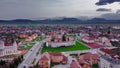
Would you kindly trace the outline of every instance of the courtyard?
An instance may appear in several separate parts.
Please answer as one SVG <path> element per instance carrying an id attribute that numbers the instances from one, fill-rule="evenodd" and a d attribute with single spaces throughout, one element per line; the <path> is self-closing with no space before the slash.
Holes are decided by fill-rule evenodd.
<path id="1" fill-rule="evenodd" d="M 73 51 L 82 50 L 86 50 L 91 49 L 85 45 L 80 41 L 76 41 L 76 44 L 73 46 L 66 47 L 62 47 L 56 48 L 46 47 L 44 43 L 44 45 L 42 50 L 43 54 L 45 52 L 62 52 Z"/>

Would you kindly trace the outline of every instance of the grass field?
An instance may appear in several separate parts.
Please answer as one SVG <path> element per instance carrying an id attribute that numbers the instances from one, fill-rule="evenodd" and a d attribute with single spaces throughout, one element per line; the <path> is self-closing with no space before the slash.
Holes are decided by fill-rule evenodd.
<path id="1" fill-rule="evenodd" d="M 19 41 L 25 41 L 25 38 L 19 38 Z"/>
<path id="2" fill-rule="evenodd" d="M 42 52 L 63 52 L 72 51 L 83 50 L 87 50 L 91 48 L 89 48 L 80 42 L 76 41 L 76 45 L 68 47 L 53 48 L 47 47 L 46 48 L 45 44 L 42 50 Z"/>

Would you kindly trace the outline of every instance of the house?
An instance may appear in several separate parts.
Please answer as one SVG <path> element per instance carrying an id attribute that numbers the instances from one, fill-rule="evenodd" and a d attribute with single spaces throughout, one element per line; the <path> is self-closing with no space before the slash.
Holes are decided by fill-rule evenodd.
<path id="1" fill-rule="evenodd" d="M 87 53 L 82 55 L 75 61 L 74 59 L 70 65 L 70 68 L 92 68 L 93 63 L 94 64 L 98 64 L 99 58 L 98 54 Z"/>
<path id="2" fill-rule="evenodd" d="M 81 58 L 79 58 L 78 62 L 80 66 L 81 64 L 82 68 L 91 68 L 91 65 L 83 59 Z"/>
<path id="3" fill-rule="evenodd" d="M 51 52 L 49 53 L 51 60 L 51 62 L 56 63 L 60 63 L 60 62 L 64 64 L 68 63 L 67 62 L 67 57 L 63 55 L 65 54 L 58 52 L 60 53 L 55 52 Z"/>
<path id="4" fill-rule="evenodd" d="M 85 54 L 80 56 L 79 59 L 82 59 L 86 61 L 87 63 L 92 64 L 98 64 L 99 57 L 98 54 L 87 53 Z"/>
<path id="5" fill-rule="evenodd" d="M 81 39 L 83 40 L 81 41 L 84 41 L 86 43 L 93 43 L 97 40 L 94 38 L 89 37 L 85 37 Z"/>
<path id="6" fill-rule="evenodd" d="M 47 53 L 43 55 L 40 60 L 38 64 L 39 66 L 39 68 L 50 68 L 50 62 L 51 64 L 50 55 Z"/>
<path id="7" fill-rule="evenodd" d="M 89 46 L 91 48 L 100 48 L 104 46 L 96 43 L 88 43 L 87 46 Z"/>
<path id="8" fill-rule="evenodd" d="M 24 40 L 27 42 L 29 42 L 33 40 L 32 37 L 28 37 Z"/>
<path id="9" fill-rule="evenodd" d="M 32 34 L 32 35 L 27 37 L 25 40 L 27 42 L 29 42 L 38 37 L 38 34 L 34 33 L 36 34 Z"/>
<path id="10" fill-rule="evenodd" d="M 70 68 L 82 68 L 80 64 L 79 66 L 79 63 L 77 61 L 73 60 L 72 61 L 70 65 Z"/>
<path id="11" fill-rule="evenodd" d="M 99 39 L 100 43 L 101 43 L 105 46 L 112 46 L 111 42 L 110 41 L 107 37 L 99 37 Z"/>
<path id="12" fill-rule="evenodd" d="M 82 55 L 81 55 L 78 60 L 79 64 L 84 68 L 93 68 L 91 66 L 94 64 L 98 64 L 99 58 L 98 54 L 87 53 Z"/>
<path id="13" fill-rule="evenodd" d="M 27 38 L 29 36 L 26 34 L 20 34 L 20 36 L 18 37 L 23 38 Z"/>
<path id="14" fill-rule="evenodd" d="M 38 37 L 38 34 L 35 33 L 34 34 L 33 33 L 31 37 L 33 38 L 31 39 L 34 39 Z"/>
<path id="15" fill-rule="evenodd" d="M 39 61 L 38 66 L 39 64 L 39 68 L 50 68 L 50 65 L 53 63 L 59 63 L 66 64 L 68 60 L 68 57 L 66 56 L 62 53 L 51 52 L 49 53 L 44 53 Z"/>

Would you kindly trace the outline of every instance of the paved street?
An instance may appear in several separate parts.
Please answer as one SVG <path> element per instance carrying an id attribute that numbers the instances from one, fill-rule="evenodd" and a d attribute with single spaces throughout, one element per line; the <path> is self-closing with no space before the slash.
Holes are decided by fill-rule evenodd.
<path id="1" fill-rule="evenodd" d="M 36 54 L 40 48 L 41 48 L 44 41 L 44 40 L 40 42 L 37 42 L 29 51 L 26 55 L 25 54 L 24 61 L 17 67 L 20 68 L 28 68 L 28 66 L 30 66 L 33 60 L 34 59 L 35 59 L 37 55 Z"/>

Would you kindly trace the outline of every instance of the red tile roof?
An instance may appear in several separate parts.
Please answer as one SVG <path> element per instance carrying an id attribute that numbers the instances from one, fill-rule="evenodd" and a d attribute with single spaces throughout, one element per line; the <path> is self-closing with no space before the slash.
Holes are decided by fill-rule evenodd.
<path id="1" fill-rule="evenodd" d="M 83 39 L 90 40 L 95 40 L 97 38 L 86 37 Z"/>
<path id="2" fill-rule="evenodd" d="M 112 54 L 112 51 L 109 49 L 99 49 L 102 51 L 108 54 Z"/>
<path id="3" fill-rule="evenodd" d="M 87 44 L 89 47 L 94 48 L 98 48 L 102 47 L 102 45 L 93 43 Z"/>
<path id="4" fill-rule="evenodd" d="M 92 59 L 90 58 L 97 59 L 99 58 L 98 54 L 93 54 L 89 53 L 85 54 L 79 57 L 82 58 L 85 60 L 86 59 L 90 59 L 88 60 Z"/>
<path id="5" fill-rule="evenodd" d="M 5 43 L 5 46 L 12 46 L 12 43 Z"/>
<path id="6" fill-rule="evenodd" d="M 71 64 L 70 63 L 70 68 L 82 68 L 77 61 L 73 60 Z"/>
<path id="7" fill-rule="evenodd" d="M 63 59 L 63 61 L 68 61 L 68 57 L 64 56 Z"/>
<path id="8" fill-rule="evenodd" d="M 45 56 L 44 56 L 39 60 L 45 60 L 49 61 L 49 59 Z"/>
<path id="9" fill-rule="evenodd" d="M 81 58 L 80 57 L 78 61 L 79 63 L 80 64 L 88 64 L 82 57 Z"/>
<path id="10" fill-rule="evenodd" d="M 53 56 L 63 56 L 63 54 L 59 52 L 50 52 L 49 54 Z"/>

